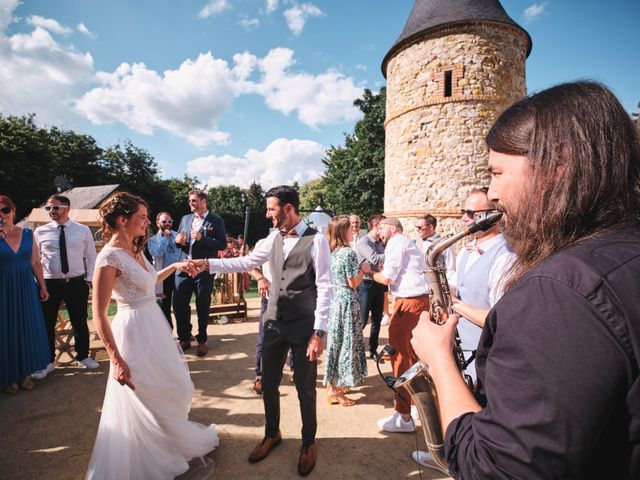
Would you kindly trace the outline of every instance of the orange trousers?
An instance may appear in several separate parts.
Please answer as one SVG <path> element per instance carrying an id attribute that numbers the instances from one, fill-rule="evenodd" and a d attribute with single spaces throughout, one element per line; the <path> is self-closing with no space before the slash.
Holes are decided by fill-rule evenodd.
<path id="1" fill-rule="evenodd" d="M 418 361 L 417 357 L 410 342 L 412 335 L 412 331 L 418 323 L 420 314 L 424 311 L 429 311 L 429 302 L 428 295 L 409 298 L 395 298 L 394 303 L 392 316 L 390 317 L 389 332 L 389 343 L 396 349 L 396 354 L 391 358 L 393 373 L 394 377 L 399 377 Z M 394 400 L 394 409 L 401 414 L 410 414 L 411 398 L 405 398 L 409 403 L 396 396 Z"/>

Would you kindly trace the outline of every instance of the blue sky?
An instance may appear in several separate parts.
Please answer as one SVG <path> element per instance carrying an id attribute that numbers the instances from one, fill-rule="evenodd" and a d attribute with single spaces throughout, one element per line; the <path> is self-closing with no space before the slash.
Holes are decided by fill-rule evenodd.
<path id="1" fill-rule="evenodd" d="M 381 60 L 401 32 L 414 0 L 61 0 L 0 0 L 0 113 L 18 115 L 36 113 L 36 121 L 92 135 L 103 148 L 128 139 L 155 157 L 167 178 L 195 175 L 207 185 L 234 184 L 245 187 L 255 180 L 267 187 L 296 180 L 302 183 L 323 173 L 322 158 L 327 147 L 342 144 L 344 132 L 351 132 L 359 113 L 351 104 L 367 88 L 378 90 L 385 82 L 380 70 Z M 501 0 L 508 14 L 532 35 L 533 49 L 527 63 L 527 85 L 530 93 L 563 81 L 588 78 L 602 81 L 612 88 L 629 112 L 637 112 L 640 99 L 640 70 L 638 30 L 640 23 L 640 0 L 551 0 L 547 1 Z"/>

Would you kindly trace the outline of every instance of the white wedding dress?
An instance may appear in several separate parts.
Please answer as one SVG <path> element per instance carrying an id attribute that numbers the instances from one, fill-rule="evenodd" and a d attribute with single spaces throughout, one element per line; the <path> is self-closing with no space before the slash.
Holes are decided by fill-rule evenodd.
<path id="1" fill-rule="evenodd" d="M 120 353 L 129 366 L 135 390 L 119 384 L 109 372 L 99 428 L 86 478 L 91 479 L 119 480 L 172 479 L 188 470 L 188 461 L 212 451 L 219 443 L 217 425 L 205 426 L 188 420 L 194 388 L 188 369 L 164 316 L 155 299 L 156 271 L 145 259 L 146 270 L 123 250 L 106 245 L 98 256 L 95 267 L 112 266 L 122 273 L 116 278 L 112 297 L 117 301 L 118 309 L 111 326 Z"/>

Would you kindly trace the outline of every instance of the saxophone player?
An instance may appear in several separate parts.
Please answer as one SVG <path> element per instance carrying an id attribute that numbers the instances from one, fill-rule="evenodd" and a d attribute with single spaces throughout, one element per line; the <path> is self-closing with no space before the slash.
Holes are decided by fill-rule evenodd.
<path id="1" fill-rule="evenodd" d="M 640 142 L 635 125 L 615 96 L 603 85 L 592 82 L 576 82 L 558 85 L 517 102 L 500 116 L 487 135 L 491 181 L 488 194 L 503 212 L 502 232 L 517 256 L 504 295 L 490 311 L 481 336 L 476 359 L 478 387 L 475 397 L 465 385 L 451 355 L 455 315 L 439 326 L 422 317 L 413 333 L 412 344 L 421 361 L 427 363 L 437 391 L 446 457 L 450 475 L 457 479 L 555 479 L 640 479 L 640 297 L 637 284 L 640 277 Z"/>

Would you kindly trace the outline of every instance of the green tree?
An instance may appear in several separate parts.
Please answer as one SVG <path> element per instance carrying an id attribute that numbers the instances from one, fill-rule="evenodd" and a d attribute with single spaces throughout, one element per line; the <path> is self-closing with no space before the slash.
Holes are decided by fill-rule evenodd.
<path id="1" fill-rule="evenodd" d="M 265 192 L 259 183 L 253 182 L 245 192 L 245 198 L 246 206 L 250 207 L 248 236 L 246 240 L 248 245 L 253 246 L 258 240 L 267 236 L 272 223 L 266 219 L 266 206 L 264 196 Z"/>
<path id="2" fill-rule="evenodd" d="M 321 178 L 314 179 L 307 182 L 302 185 L 299 190 L 300 198 L 300 210 L 314 210 L 317 206 L 321 206 L 324 210 L 331 210 L 331 205 L 328 204 L 326 198 L 326 186 L 325 179 Z"/>
<path id="3" fill-rule="evenodd" d="M 210 188 L 207 193 L 207 203 L 209 210 L 220 216 L 224 219 L 226 231 L 235 237 L 243 233 L 244 226 L 245 206 L 245 196 L 244 192 L 240 187 L 233 185 L 226 185 Z"/>
<path id="4" fill-rule="evenodd" d="M 326 167 L 325 177 L 326 191 L 326 199 L 336 212 L 344 214 L 355 213 L 362 218 L 366 218 L 375 213 L 382 213 L 384 206 L 384 156 L 385 134 L 384 129 L 386 90 L 384 86 L 377 95 L 365 88 L 362 98 L 355 101 L 354 105 L 364 113 L 364 117 L 356 123 L 353 134 L 345 134 L 345 146 L 330 146 L 323 161 Z"/>

